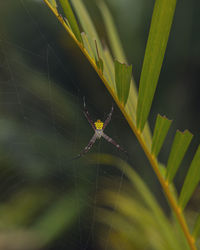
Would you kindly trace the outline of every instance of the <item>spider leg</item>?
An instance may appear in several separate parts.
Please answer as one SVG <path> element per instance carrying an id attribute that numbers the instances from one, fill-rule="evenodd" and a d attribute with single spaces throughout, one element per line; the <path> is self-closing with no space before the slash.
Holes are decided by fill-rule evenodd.
<path id="1" fill-rule="evenodd" d="M 103 126 L 103 131 L 109 123 L 111 119 L 114 108 L 112 104 L 111 110 L 106 119 Z"/>
<path id="2" fill-rule="evenodd" d="M 85 98 L 84 96 L 83 98 L 84 110 L 84 114 L 90 124 L 95 131 L 95 128 L 94 123 L 90 117 L 89 113 L 86 107 Z"/>
<path id="3" fill-rule="evenodd" d="M 79 158 L 88 152 L 91 148 L 95 142 L 97 138 L 96 134 L 93 135 L 93 136 L 86 147 L 85 147 L 77 157 L 73 158 L 74 159 L 78 159 Z"/>
<path id="4" fill-rule="evenodd" d="M 125 150 L 117 143 L 110 137 L 104 133 L 102 135 L 103 138 L 112 144 L 116 147 L 121 151 L 127 154 L 127 151 Z"/>

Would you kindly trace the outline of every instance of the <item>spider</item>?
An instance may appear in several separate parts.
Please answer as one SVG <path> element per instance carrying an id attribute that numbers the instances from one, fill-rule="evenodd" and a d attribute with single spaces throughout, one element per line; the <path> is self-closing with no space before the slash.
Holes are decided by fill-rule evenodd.
<path id="1" fill-rule="evenodd" d="M 107 135 L 104 132 L 104 130 L 107 126 L 111 120 L 112 114 L 114 109 L 112 104 L 111 110 L 106 119 L 104 123 L 100 120 L 99 119 L 95 122 L 93 122 L 86 107 L 85 98 L 83 98 L 84 108 L 84 114 L 94 131 L 95 132 L 88 144 L 81 152 L 76 158 L 78 158 L 82 156 L 88 152 L 91 148 L 97 139 L 99 139 L 102 137 L 106 140 L 111 143 L 115 146 L 120 150 L 125 153 L 127 153 L 122 147 L 111 138 Z"/>

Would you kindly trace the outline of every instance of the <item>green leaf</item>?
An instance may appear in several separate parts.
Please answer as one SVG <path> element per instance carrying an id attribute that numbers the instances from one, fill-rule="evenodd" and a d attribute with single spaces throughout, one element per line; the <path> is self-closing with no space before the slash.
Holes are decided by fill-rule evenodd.
<path id="1" fill-rule="evenodd" d="M 125 64 L 121 64 L 120 62 L 116 61 L 115 62 L 115 79 L 117 91 L 118 99 L 119 97 L 120 102 L 122 102 L 125 107 L 125 103 L 126 104 L 128 98 L 130 87 L 130 83 L 132 75 L 132 65 L 129 66 Z"/>
<path id="2" fill-rule="evenodd" d="M 166 48 L 170 30 L 174 14 L 176 4 L 176 0 L 156 0 L 153 13 L 150 30 L 147 43 L 143 64 L 140 80 L 139 89 L 139 95 L 137 109 L 137 126 L 140 131 L 142 131 L 147 120 L 153 99 L 157 84 L 162 64 Z"/>
<path id="3" fill-rule="evenodd" d="M 95 39 L 95 43 L 96 49 L 97 57 L 95 58 L 96 64 L 100 71 L 103 73 L 103 61 L 100 56 L 99 53 L 97 43 Z"/>
<path id="4" fill-rule="evenodd" d="M 196 152 L 189 169 L 183 185 L 179 199 L 179 204 L 182 209 L 184 209 L 186 205 L 193 193 L 200 180 L 200 144 Z"/>
<path id="5" fill-rule="evenodd" d="M 88 12 L 83 3 L 83 1 L 79 0 L 71 0 L 71 2 L 75 10 L 76 14 L 83 29 L 90 43 L 90 47 L 94 46 L 91 44 L 95 39 L 97 42 L 100 57 L 102 58 L 103 62 L 104 71 L 103 74 L 106 80 L 107 80 L 108 86 L 112 89 L 113 93 L 116 93 L 116 85 L 114 80 L 115 78 L 115 74 L 113 74 L 114 70 L 114 63 L 112 58 L 111 57 L 110 53 L 108 53 L 108 48 L 104 49 L 103 50 L 102 45 L 97 32 Z M 132 120 L 135 124 L 136 122 L 136 117 L 137 95 L 137 90 L 136 88 L 133 80 L 131 80 L 130 90 L 129 97 L 126 104 L 125 109 L 130 120 Z M 144 130 L 142 136 L 148 147 L 149 149 L 151 146 L 151 133 L 149 128 L 147 124 Z"/>
<path id="6" fill-rule="evenodd" d="M 90 56 L 96 63 L 99 69 L 100 65 L 100 62 L 101 60 L 103 65 L 103 62 L 99 54 L 99 52 L 96 40 L 92 38 L 91 37 L 90 35 L 86 34 L 83 32 L 82 31 L 82 35 L 81 33 L 83 40 L 84 44 L 84 48 L 86 49 Z"/>
<path id="7" fill-rule="evenodd" d="M 57 8 L 57 5 L 56 0 L 48 0 L 52 6 L 53 8 Z"/>
<path id="8" fill-rule="evenodd" d="M 80 22 L 83 29 L 87 36 L 90 43 L 90 46 L 93 47 L 93 43 L 95 46 L 95 41 L 96 41 L 98 48 L 99 57 L 101 58 L 102 62 L 99 61 L 99 63 L 101 66 L 102 68 L 102 64 L 103 62 L 103 68 L 104 72 L 103 72 L 106 79 L 107 80 L 110 87 L 114 85 L 114 82 L 111 82 L 111 81 L 113 77 L 110 76 L 110 73 L 108 63 L 105 59 L 104 57 L 104 53 L 102 45 L 97 32 L 93 23 L 88 12 L 83 3 L 81 0 L 71 0 L 71 2 L 76 12 L 76 14 Z M 96 58 L 94 58 L 96 61 L 97 56 Z"/>
<path id="9" fill-rule="evenodd" d="M 82 36 L 81 35 L 78 24 L 77 23 L 76 19 L 73 12 L 68 0 L 59 0 L 66 17 L 75 36 L 79 42 L 83 44 Z"/>
<path id="10" fill-rule="evenodd" d="M 183 133 L 178 130 L 176 133 L 168 160 L 167 167 L 166 179 L 171 183 L 179 167 L 187 149 L 190 143 L 193 136 L 188 130 L 185 130 Z"/>
<path id="11" fill-rule="evenodd" d="M 108 37 L 111 47 L 113 54 L 116 59 L 120 61 L 127 62 L 126 59 L 121 43 L 117 30 L 116 30 L 114 22 L 110 12 L 106 5 L 103 1 L 98 1 L 98 5 L 102 15 L 103 19 L 107 32 Z"/>
<path id="12" fill-rule="evenodd" d="M 107 63 L 108 70 L 110 79 L 108 80 L 110 84 L 110 85 L 112 88 L 114 93 L 116 93 L 115 77 L 114 66 L 113 59 L 111 54 L 108 48 L 108 47 L 105 46 L 104 51 L 104 58 Z"/>
<path id="13" fill-rule="evenodd" d="M 127 63 L 127 61 L 117 30 L 115 27 L 114 21 L 111 14 L 104 1 L 98 1 L 98 5 L 103 18 L 104 23 L 106 28 L 108 37 L 110 44 L 111 49 L 115 59 L 121 62 Z M 129 97 L 127 102 L 126 109 L 127 112 L 131 117 L 135 124 L 136 120 L 136 116 L 137 96 L 137 89 L 133 78 L 132 77 L 131 81 Z M 146 138 L 152 137 L 150 136 L 149 135 L 149 131 L 145 130 Z"/>
<path id="14" fill-rule="evenodd" d="M 10 198 L 7 202 L 3 203 L 0 204 L 0 212 L 2 216 L 0 226 L 0 230 L 8 230 L 21 226 L 19 227 L 24 227 L 29 224 L 32 220 L 32 219 L 38 212 L 39 211 L 44 208 L 49 201 L 51 199 L 54 197 L 52 193 L 47 191 L 47 192 L 39 188 L 40 189 L 34 189 L 28 188 L 23 191 L 18 192 L 14 195 L 10 197 Z"/>
<path id="15" fill-rule="evenodd" d="M 71 2 L 75 10 L 76 14 L 79 19 L 81 25 L 85 33 L 91 37 L 91 38 L 96 40 L 97 42 L 98 47 L 100 51 L 100 55 L 101 55 L 102 49 L 99 37 L 94 26 L 92 21 L 90 17 L 88 12 L 83 3 L 81 0 L 71 0 Z"/>
<path id="16" fill-rule="evenodd" d="M 100 222 L 104 221 L 103 222 L 108 225 L 111 224 L 115 232 L 116 230 L 127 237 L 128 242 L 135 243 L 140 246 L 136 249 L 147 249 L 147 245 L 150 249 L 154 244 L 155 249 L 161 249 L 155 247 L 155 243 L 157 245 L 163 244 L 163 239 L 165 236 L 164 232 L 162 235 L 162 229 L 158 227 L 157 221 L 151 210 L 145 207 L 143 203 L 134 199 L 134 196 L 131 196 L 124 193 L 120 194 L 109 190 L 103 195 L 104 200 L 102 206 L 112 208 L 107 211 L 105 210 L 100 212 L 99 217 Z M 152 241 L 149 243 L 151 236 L 150 234 L 146 233 L 149 230 L 153 234 L 157 235 L 156 241 Z M 144 234 L 146 235 L 145 240 L 140 236 Z"/>
<path id="17" fill-rule="evenodd" d="M 163 144 L 164 140 L 166 136 L 172 121 L 168 119 L 164 116 L 162 118 L 162 116 L 158 114 L 157 117 L 155 126 L 153 136 L 152 143 L 152 147 L 151 152 L 156 156 L 158 155 Z"/>
<path id="18" fill-rule="evenodd" d="M 95 59 L 94 45 L 93 47 L 92 44 L 88 36 L 89 35 L 86 35 L 83 31 L 81 34 L 82 36 L 84 47 L 87 51 L 91 58 Z"/>
<path id="19" fill-rule="evenodd" d="M 161 208 L 152 194 L 149 189 L 144 182 L 131 166 L 119 158 L 111 156 L 112 155 L 103 154 L 99 154 L 101 155 L 93 155 L 89 158 L 93 161 L 90 162 L 98 162 L 98 164 L 112 165 L 120 169 L 126 176 L 134 187 L 137 193 L 136 197 L 140 197 L 148 208 L 147 213 L 151 213 L 151 217 L 158 218 L 160 219 L 156 221 L 156 222 L 160 230 L 158 231 L 162 230 L 162 234 L 171 246 L 167 249 L 182 249 L 179 247 L 179 243 L 176 238 L 174 233 L 173 233 L 170 221 L 166 217 Z M 116 205 L 114 210 L 116 210 L 117 206 L 122 206 L 123 202 L 119 201 L 119 205 L 117 204 L 118 202 L 118 197 L 121 197 L 120 196 L 119 192 L 115 198 Z M 129 205 L 125 207 L 130 210 L 130 209 Z M 135 209 L 137 213 L 139 209 Z"/>
<path id="20" fill-rule="evenodd" d="M 138 242 L 141 246 L 137 249 L 156 249 L 158 250 L 163 249 L 167 250 L 172 249 L 180 250 L 185 249 L 183 250 L 189 249 L 185 245 L 187 246 L 187 242 L 185 242 L 184 247 L 182 247 L 182 238 L 178 238 L 174 227 L 171 223 L 171 220 L 168 220 L 164 215 L 166 223 L 162 223 L 158 222 L 158 215 L 154 214 L 149 207 L 144 204 L 143 199 L 139 198 L 134 188 L 132 194 L 127 194 L 127 191 L 123 193 L 123 188 L 119 193 L 108 190 L 101 195 L 103 198 L 103 207 L 109 208 L 105 218 L 106 213 L 105 210 L 100 212 L 99 217 L 100 222 L 104 221 L 103 222 L 108 225 L 111 224 L 113 229 L 119 231 L 127 236 L 128 236 L 129 241 Z M 140 236 L 145 234 L 145 245 L 143 245 L 144 241 Z M 156 235 L 156 239 L 152 240 L 152 235 Z M 123 219 L 127 224 L 123 223 Z M 115 218 L 112 217 L 114 214 Z M 136 238 L 139 237 L 139 239 Z"/>
<path id="21" fill-rule="evenodd" d="M 99 59 L 96 59 L 96 62 L 97 66 L 102 73 L 103 71 L 103 61 L 100 57 Z"/>
<path id="22" fill-rule="evenodd" d="M 200 235 L 200 214 L 199 214 L 195 223 L 192 235 L 193 235 L 193 236 L 196 240 Z"/>
<path id="23" fill-rule="evenodd" d="M 106 249 L 117 249 L 116 244 L 123 245 L 123 249 L 129 250 L 134 249 L 143 249 L 147 248 L 147 245 L 149 247 L 148 239 L 146 236 L 144 240 L 141 236 L 144 232 L 141 228 L 135 225 L 129 217 L 127 221 L 127 218 L 122 214 L 118 213 L 109 211 L 108 209 L 99 209 L 99 213 L 97 215 L 97 220 L 101 223 L 105 224 L 109 229 L 112 224 L 112 237 L 113 239 L 113 234 L 117 234 L 115 236 L 115 241 L 109 240 L 108 239 L 105 245 L 109 247 Z M 103 238 L 111 237 L 111 235 L 108 236 L 105 229 L 103 235 L 102 239 Z M 136 244 L 137 248 L 134 247 Z"/>
<path id="24" fill-rule="evenodd" d="M 72 224 L 76 219 L 80 212 L 83 208 L 82 204 L 81 206 L 77 206 L 76 200 L 74 192 L 70 192 L 67 196 L 59 198 L 47 211 L 45 211 L 44 215 L 40 217 L 38 222 L 34 223 L 36 224 L 32 226 L 33 231 L 35 231 L 41 238 L 42 241 L 43 239 L 43 244 L 46 244 L 58 237 L 61 233 L 63 231 L 70 227 Z"/>

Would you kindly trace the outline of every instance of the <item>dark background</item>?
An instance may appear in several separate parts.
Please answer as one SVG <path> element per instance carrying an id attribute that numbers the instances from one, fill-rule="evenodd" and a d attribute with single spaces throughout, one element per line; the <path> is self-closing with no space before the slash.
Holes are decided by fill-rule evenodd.
<path id="1" fill-rule="evenodd" d="M 47 237 L 44 243 L 44 249 L 97 249 L 95 214 L 96 204 L 96 195 L 101 186 L 101 178 L 105 176 L 111 178 L 115 170 L 90 164 L 87 155 L 76 161 L 70 160 L 75 156 L 85 147 L 92 135 L 92 131 L 82 112 L 83 106 L 82 97 L 86 97 L 87 105 L 93 119 L 105 119 L 106 115 L 110 110 L 113 100 L 93 69 L 69 36 L 64 30 L 47 7 L 42 1 L 20 0 L 0 1 L 0 151 L 0 177 L 0 211 L 4 218 L 1 227 L 4 237 L 2 242 L 11 249 L 18 249 L 11 244 L 16 239 L 27 249 L 25 237 L 29 245 L 35 238 L 28 230 L 35 230 L 39 232 L 46 232 Z M 179 191 L 186 171 L 198 145 L 200 137 L 199 133 L 200 121 L 199 110 L 200 34 L 199 30 L 200 20 L 200 2 L 196 0 L 182 0 L 178 1 L 171 32 L 156 93 L 149 120 L 152 130 L 158 113 L 165 115 L 174 122 L 159 157 L 162 163 L 166 163 L 176 129 L 188 129 L 195 135 L 181 168 L 185 170 L 179 172 L 175 180 Z M 129 63 L 133 65 L 133 75 L 137 84 L 139 80 L 153 7 L 154 1 L 150 0 L 111 0 L 107 2 L 116 24 Z M 138 172 L 156 195 L 162 206 L 167 210 L 167 206 L 160 187 L 138 143 L 117 107 L 115 106 L 113 118 L 106 132 L 122 145 L 130 154 L 129 162 Z M 86 5 L 103 40 L 107 41 L 105 31 L 100 14 L 94 0 L 84 0 Z M 111 145 L 102 140 L 92 147 L 91 152 L 105 152 L 119 156 L 126 160 L 126 157 Z M 188 211 L 199 211 L 198 189 L 188 207 Z M 66 214 L 60 211 L 59 206 L 64 207 L 62 200 L 66 205 Z M 67 213 L 73 212 L 71 221 L 64 218 Z M 54 226 L 59 220 L 63 222 L 63 226 Z M 72 208 L 68 209 L 68 204 L 72 204 Z"/>

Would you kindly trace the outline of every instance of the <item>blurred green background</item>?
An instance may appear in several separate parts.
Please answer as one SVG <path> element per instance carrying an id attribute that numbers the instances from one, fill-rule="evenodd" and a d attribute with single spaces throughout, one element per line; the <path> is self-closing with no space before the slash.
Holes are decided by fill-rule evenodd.
<path id="1" fill-rule="evenodd" d="M 106 115 L 110 110 L 113 100 L 96 74 L 67 33 L 64 30 L 43 2 L 38 0 L 8 0 L 0 2 L 0 152 L 0 215 L 0 249 L 47 249 L 51 250 L 76 249 L 101 249 L 98 237 L 98 223 L 96 222 L 97 194 L 106 184 L 119 186 L 119 179 L 113 182 L 114 176 L 121 176 L 114 168 L 91 164 L 88 155 L 76 161 L 70 160 L 75 156 L 86 146 L 93 133 L 82 112 L 83 108 L 82 97 L 86 97 L 87 106 L 91 115 L 95 119 L 105 119 Z M 199 30 L 200 20 L 200 2 L 196 0 L 183 0 L 178 2 L 172 29 L 156 94 L 150 116 L 150 127 L 153 128 L 157 112 L 173 120 L 173 124 L 160 156 L 160 160 L 165 164 L 176 128 L 189 129 L 195 136 L 193 142 L 182 166 L 186 171 L 200 139 L 199 93 L 200 51 L 200 34 Z M 129 63 L 133 65 L 133 76 L 138 84 L 154 2 L 153 0 L 109 0 L 107 3 L 113 16 L 121 38 Z M 164 209 L 168 210 L 162 191 L 147 161 L 134 136 L 116 106 L 112 120 L 106 132 L 122 145 L 130 154 L 129 162 L 139 173 L 154 193 Z M 84 0 L 86 5 L 103 40 L 107 43 L 107 39 L 100 14 L 94 0 Z M 119 156 L 126 160 L 126 157 L 111 145 L 102 140 L 94 145 L 91 152 L 108 153 Z M 198 189 L 188 208 L 188 213 L 199 210 Z M 178 174 L 176 183 L 178 190 L 182 182 L 184 175 Z"/>

